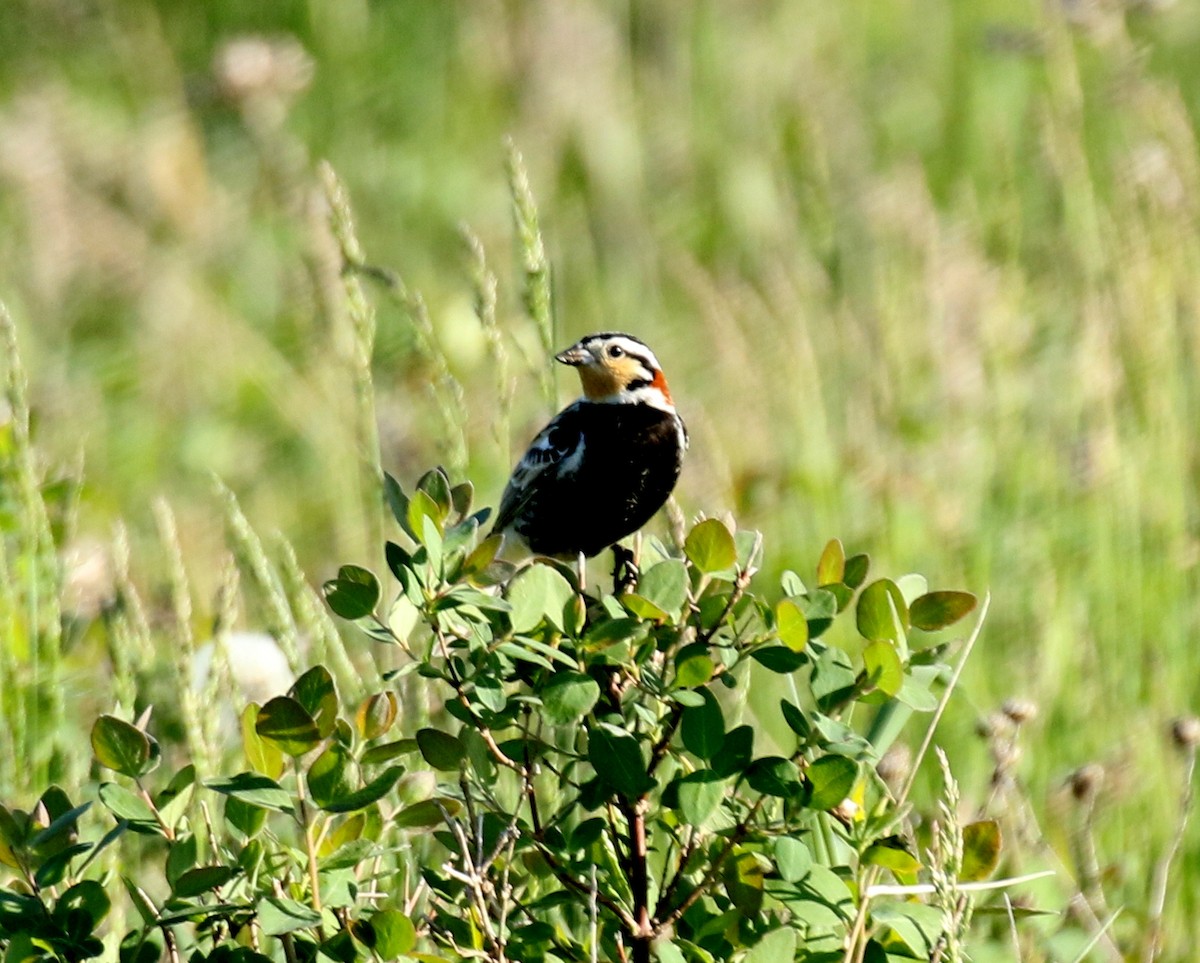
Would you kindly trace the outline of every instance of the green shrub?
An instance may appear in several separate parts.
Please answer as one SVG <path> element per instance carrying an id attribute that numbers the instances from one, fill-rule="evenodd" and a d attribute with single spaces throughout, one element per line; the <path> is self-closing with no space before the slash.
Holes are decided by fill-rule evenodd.
<path id="1" fill-rule="evenodd" d="M 286 694 L 245 708 L 240 717 L 244 758 L 237 770 L 201 781 L 190 763 L 165 774 L 147 713 L 135 723 L 104 714 L 92 728 L 93 755 L 108 777 L 95 791 L 112 827 L 97 841 L 79 841 L 80 807 L 54 787 L 28 812 L 0 810 L 0 859 L 16 876 L 0 900 L 0 937 L 11 959 L 83 960 L 100 954 L 102 925 L 113 901 L 131 901 L 138 918 L 120 942 L 121 959 L 181 958 L 394 959 L 592 960 L 675 960 L 840 958 L 848 939 L 869 954 L 928 955 L 955 918 L 922 903 L 863 898 L 881 871 L 912 884 L 922 863 L 900 832 L 905 802 L 875 772 L 880 755 L 911 713 L 933 711 L 949 671 L 939 631 L 969 613 L 976 600 L 963 592 L 929 592 L 921 576 L 869 581 L 867 556 L 845 557 L 839 542 L 829 543 L 808 585 L 792 572 L 770 593 L 754 583 L 763 539 L 710 518 L 697 523 L 677 549 L 647 540 L 639 578 L 620 592 L 580 591 L 574 569 L 543 559 L 514 572 L 493 557 L 499 540 L 480 535 L 488 511 L 471 513 L 469 485 L 452 486 L 440 469 L 427 473 L 410 496 L 388 478 L 389 503 L 404 535 L 386 545 L 391 590 L 364 568 L 345 565 L 325 588 L 329 607 L 399 655 L 383 689 L 346 703 L 323 665 L 306 670 Z M 124 833 L 146 837 L 137 874 L 100 873 L 97 855 Z M 976 879 L 995 868 L 995 831 L 967 827 L 982 855 L 959 875 Z M 781 686 L 778 700 L 748 699 L 749 689 Z"/>

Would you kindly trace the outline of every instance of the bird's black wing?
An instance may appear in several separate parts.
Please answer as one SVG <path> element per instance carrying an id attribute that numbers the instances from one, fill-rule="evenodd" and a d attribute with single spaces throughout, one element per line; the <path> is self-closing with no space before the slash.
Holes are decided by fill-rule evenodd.
<path id="1" fill-rule="evenodd" d="M 538 434 L 514 469 L 502 497 L 493 528 L 493 532 L 502 532 L 521 516 L 524 510 L 545 488 L 559 482 L 562 472 L 581 451 L 584 442 L 578 401 L 564 409 Z"/>

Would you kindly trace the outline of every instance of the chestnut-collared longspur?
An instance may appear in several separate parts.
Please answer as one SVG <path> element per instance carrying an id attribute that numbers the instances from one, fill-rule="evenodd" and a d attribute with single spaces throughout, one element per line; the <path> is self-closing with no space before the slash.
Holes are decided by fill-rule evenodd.
<path id="1" fill-rule="evenodd" d="M 593 556 L 642 527 L 663 505 L 676 485 L 688 441 L 687 431 L 674 406 L 667 383 L 655 355 L 644 342 L 626 333 L 605 332 L 589 335 L 556 356 L 558 362 L 578 368 L 584 395 L 565 408 L 538 434 L 514 470 L 504 492 L 493 531 L 504 535 L 504 554 L 512 554 L 513 542 L 535 554 L 564 557 Z"/>

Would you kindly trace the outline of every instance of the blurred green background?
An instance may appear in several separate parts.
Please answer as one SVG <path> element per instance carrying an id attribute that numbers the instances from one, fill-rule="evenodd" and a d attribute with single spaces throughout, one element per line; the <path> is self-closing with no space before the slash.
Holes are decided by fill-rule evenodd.
<path id="1" fill-rule="evenodd" d="M 115 521 L 129 525 L 137 576 L 153 590 L 159 579 L 151 500 L 170 498 L 199 595 L 215 593 L 224 547 L 213 473 L 236 491 L 252 524 L 291 539 L 312 579 L 328 578 L 340 562 L 373 557 L 355 453 L 353 354 L 315 165 L 326 158 L 348 187 L 368 261 L 395 270 L 424 297 L 442 355 L 463 386 L 468 463 L 457 466 L 494 505 L 514 456 L 549 414 L 538 383 L 547 360 L 522 307 L 505 172 L 505 135 L 523 152 L 553 267 L 557 344 L 597 329 L 626 329 L 649 341 L 662 361 L 694 442 L 677 500 L 685 514 L 733 512 L 741 525 L 765 530 L 769 569 L 809 568 L 834 535 L 891 574 L 919 569 L 937 585 L 993 593 L 991 616 L 942 735 L 969 798 L 983 799 L 990 762 L 972 731 L 978 716 L 1015 694 L 1038 705 L 1019 770 L 1051 844 L 1067 849 L 1070 826 L 1055 830 L 1069 771 L 1097 760 L 1108 773 L 1097 823 L 1112 903 L 1144 906 L 1148 874 L 1176 824 L 1180 772 L 1165 734 L 1171 717 L 1197 708 L 1200 295 L 1200 6 L 1151 0 L 853 0 L 570 2 L 6 0 L 0 8 L 0 295 L 15 316 L 31 384 L 37 440 L 51 470 L 85 475 L 74 552 L 101 570 Z M 373 372 L 384 467 L 409 484 L 429 465 L 456 455 L 428 386 L 438 371 L 402 309 L 373 290 L 380 317 Z M 517 388 L 508 421 L 473 300 L 461 223 L 479 235 L 500 281 L 499 319 Z M 1188 834 L 1167 909 L 1182 960 L 1200 937 L 1200 841 Z M 86 692 L 99 651 L 81 646 L 72 664 Z M 577 388 L 566 371 L 557 376 L 560 402 Z"/>

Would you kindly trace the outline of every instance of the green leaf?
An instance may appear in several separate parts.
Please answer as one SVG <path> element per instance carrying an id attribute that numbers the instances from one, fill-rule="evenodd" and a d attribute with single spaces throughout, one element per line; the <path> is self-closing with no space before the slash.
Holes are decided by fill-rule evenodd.
<path id="1" fill-rule="evenodd" d="M 813 864 L 813 857 L 807 845 L 799 838 L 792 836 L 777 836 L 774 842 L 774 853 L 775 863 L 781 877 L 787 882 L 796 882 L 805 876 Z"/>
<path id="2" fill-rule="evenodd" d="M 248 839 L 257 835 L 265 825 L 267 816 L 266 809 L 249 804 L 233 795 L 229 795 L 225 797 L 224 813 L 226 822 Z"/>
<path id="3" fill-rule="evenodd" d="M 564 607 L 574 596 L 573 589 L 563 576 L 549 565 L 534 563 L 524 569 L 510 582 L 506 598 L 511 605 L 510 622 L 514 633 L 530 632 L 544 621 L 562 631 Z"/>
<path id="4" fill-rule="evenodd" d="M 936 907 L 918 903 L 896 902 L 874 900 L 871 912 L 873 922 L 888 927 L 909 951 L 903 956 L 921 959 L 932 959 L 943 929 L 942 911 Z"/>
<path id="5" fill-rule="evenodd" d="M 234 797 L 247 804 L 259 808 L 285 812 L 292 812 L 293 802 L 292 795 L 269 777 L 258 773 L 244 772 L 231 777 L 206 782 L 206 787 L 221 794 Z"/>
<path id="6" fill-rule="evenodd" d="M 355 724 L 361 738 L 370 741 L 382 736 L 394 723 L 397 717 L 399 706 L 395 692 L 387 691 L 372 694 L 363 699 L 355 713 Z"/>
<path id="7" fill-rule="evenodd" d="M 312 718 L 316 724 L 320 738 L 327 738 L 332 732 L 337 719 L 339 705 L 336 689 L 331 675 L 323 665 L 316 665 L 308 670 L 293 684 L 288 693 Z"/>
<path id="8" fill-rule="evenodd" d="M 713 757 L 710 762 L 711 769 L 722 776 L 738 775 L 750 765 L 753 753 L 754 729 L 748 725 L 741 725 L 731 730 L 726 734 L 720 749 Z"/>
<path id="9" fill-rule="evenodd" d="M 389 610 L 387 618 L 387 627 L 394 637 L 390 639 L 384 637 L 380 640 L 394 643 L 398 639 L 404 641 L 408 641 L 421 616 L 421 610 L 405 595 L 401 594 L 396 597 Z"/>
<path id="10" fill-rule="evenodd" d="M 450 495 L 452 507 L 459 517 L 465 517 L 469 512 L 474 500 L 474 484 L 469 481 L 465 481 L 451 488 Z"/>
<path id="11" fill-rule="evenodd" d="M 162 822 L 174 829 L 179 826 L 190 805 L 196 783 L 195 765 L 188 764 L 173 775 L 166 788 L 158 794 L 156 802 Z"/>
<path id="12" fill-rule="evenodd" d="M 630 592 L 622 595 L 620 599 L 622 605 L 632 614 L 639 619 L 661 623 L 668 622 L 671 618 L 670 614 L 643 596 L 637 593 Z"/>
<path id="13" fill-rule="evenodd" d="M 363 809 L 375 803 L 390 791 L 396 784 L 404 772 L 403 766 L 395 766 L 387 769 L 377 777 L 358 790 L 330 802 L 322 807 L 325 811 L 333 813 L 346 813 Z"/>
<path id="14" fill-rule="evenodd" d="M 385 558 L 389 569 L 398 581 L 403 582 L 407 575 L 407 571 L 412 567 L 412 557 L 407 551 L 394 542 L 388 540 L 385 544 Z"/>
<path id="15" fill-rule="evenodd" d="M 574 671 L 562 671 L 552 676 L 538 694 L 542 701 L 544 717 L 553 725 L 567 725 L 582 719 L 596 704 L 600 695 L 599 685 L 586 674 Z"/>
<path id="16" fill-rule="evenodd" d="M 372 613 L 380 598 L 380 586 L 375 575 L 367 569 L 352 565 L 345 565 L 340 568 L 336 578 L 325 583 L 323 589 L 326 601 L 332 611 L 342 618 L 353 621 Z"/>
<path id="17" fill-rule="evenodd" d="M 685 708 L 682 713 L 681 728 L 681 737 L 685 748 L 700 758 L 707 760 L 713 758 L 720 750 L 725 738 L 725 727 L 723 713 L 714 695 L 708 689 L 698 691 L 705 701 L 702 706 Z"/>
<path id="18" fill-rule="evenodd" d="M 798 768 L 791 760 L 781 757 L 775 756 L 756 759 L 746 771 L 747 781 L 751 788 L 765 795 L 787 798 L 797 798 L 804 793 L 804 785 Z"/>
<path id="19" fill-rule="evenodd" d="M 826 544 L 818 563 L 817 570 L 817 586 L 823 586 L 842 582 L 844 577 L 846 558 L 842 543 L 836 537 Z"/>
<path id="20" fill-rule="evenodd" d="M 424 520 L 428 518 L 435 532 L 439 537 L 442 532 L 444 518 L 437 503 L 425 492 L 418 489 L 413 494 L 409 501 L 407 511 L 407 518 L 408 526 L 415 539 L 422 544 L 426 544 L 425 539 L 426 528 Z"/>
<path id="21" fill-rule="evenodd" d="M 843 612 L 852 600 L 854 595 L 854 590 L 843 583 L 831 583 L 823 587 L 823 590 L 831 593 L 836 601 L 836 608 L 838 613 Z"/>
<path id="22" fill-rule="evenodd" d="M 826 631 L 839 611 L 839 602 L 837 594 L 829 588 L 815 588 L 804 597 L 792 600 L 800 605 L 808 622 L 808 633 L 810 638 L 817 638 Z"/>
<path id="23" fill-rule="evenodd" d="M 722 876 L 727 895 L 741 913 L 751 918 L 759 916 L 762 906 L 765 875 L 770 868 L 758 854 L 750 851 L 743 851 L 725 861 L 722 867 Z M 776 957 L 760 958 L 759 963 L 775 963 Z M 777 932 L 792 932 L 789 930 L 781 930 Z"/>
<path id="24" fill-rule="evenodd" d="M 485 708 L 495 713 L 503 712 L 507 704 L 507 695 L 501 681 L 493 677 L 483 676 L 477 676 L 474 683 L 474 697 Z"/>
<path id="25" fill-rule="evenodd" d="M 895 697 L 901 702 L 918 712 L 930 712 L 935 710 L 939 700 L 932 692 L 930 686 L 938 679 L 937 670 L 927 671 L 932 667 L 923 667 L 917 666 L 910 675 L 906 675 L 903 683 Z M 928 673 L 928 678 L 921 678 L 918 674 L 918 669 L 925 669 Z"/>
<path id="26" fill-rule="evenodd" d="M 361 761 L 364 766 L 372 766 L 388 762 L 402 755 L 417 751 L 418 747 L 415 738 L 397 740 L 371 747 L 363 755 Z"/>
<path id="27" fill-rule="evenodd" d="M 411 805 L 415 803 L 430 799 L 435 795 L 437 787 L 437 777 L 435 773 L 425 770 L 405 773 L 396 784 L 397 799 L 406 805 Z"/>
<path id="28" fill-rule="evenodd" d="M 106 916 L 111 907 L 111 901 L 102 884 L 93 880 L 84 880 L 68 888 L 56 902 L 53 915 L 57 918 L 67 918 L 67 914 L 80 913 L 90 922 L 90 928 L 94 930 Z"/>
<path id="29" fill-rule="evenodd" d="M 969 824 L 963 827 L 963 856 L 960 879 L 967 882 L 973 882 L 985 880 L 994 872 L 998 864 L 1002 847 L 1002 838 L 999 823 L 994 820 L 981 820 Z"/>
<path id="30" fill-rule="evenodd" d="M 479 543 L 476 547 L 469 552 L 464 561 L 461 572 L 463 576 L 470 576 L 484 571 L 494 560 L 503 542 L 503 535 L 493 534 Z"/>
<path id="31" fill-rule="evenodd" d="M 550 667 L 550 662 L 556 662 L 572 670 L 576 668 L 577 662 L 572 656 L 553 646 L 532 637 L 522 637 L 518 642 L 506 644 L 513 647 L 523 649 L 529 652 L 539 653 L 543 657 L 540 661 Z"/>
<path id="32" fill-rule="evenodd" d="M 698 570 L 705 574 L 711 574 L 732 568 L 737 561 L 737 549 L 734 538 L 724 523 L 717 519 L 712 518 L 702 521 L 694 526 L 685 539 L 684 550 L 687 557 Z"/>
<path id="33" fill-rule="evenodd" d="M 787 700 L 780 700 L 780 709 L 785 722 L 791 730 L 803 739 L 807 739 L 811 731 L 811 727 L 803 711 Z"/>
<path id="34" fill-rule="evenodd" d="M 466 757 L 466 749 L 461 740 L 454 735 L 431 728 L 421 728 L 416 734 L 417 745 L 424 759 L 436 769 L 444 771 L 457 771 Z"/>
<path id="35" fill-rule="evenodd" d="M 429 566 L 436 572 L 441 572 L 443 568 L 444 551 L 443 534 L 441 529 L 433 517 L 427 515 L 420 519 L 421 527 L 421 536 L 420 540 L 424 547 Z"/>
<path id="36" fill-rule="evenodd" d="M 497 651 L 515 659 L 531 663 L 542 667 L 548 670 L 553 670 L 554 666 L 552 662 L 527 645 L 513 642 L 504 642 L 497 645 Z M 528 642 L 528 639 L 522 639 L 522 642 Z"/>
<path id="37" fill-rule="evenodd" d="M 808 657 L 785 646 L 772 646 L 768 645 L 757 648 L 750 653 L 751 657 L 769 670 L 778 674 L 789 674 L 797 670 L 808 662 Z"/>
<path id="38" fill-rule="evenodd" d="M 255 729 L 261 707 L 255 703 L 251 703 L 246 706 L 241 715 L 241 729 L 243 745 L 247 763 L 251 768 L 273 779 L 278 778 L 283 770 L 283 755 L 278 746 L 260 737 Z"/>
<path id="39" fill-rule="evenodd" d="M 194 897 L 223 885 L 241 873 L 241 869 L 237 867 L 214 865 L 193 868 L 183 873 L 178 879 L 173 888 L 173 894 L 180 898 Z"/>
<path id="40" fill-rule="evenodd" d="M 853 590 L 859 588 L 864 582 L 869 570 L 870 560 L 868 554 L 857 554 L 846 559 L 842 579 L 843 583 Z"/>
<path id="41" fill-rule="evenodd" d="M 306 781 L 311 799 L 323 810 L 353 792 L 350 767 L 352 761 L 349 751 L 336 741 L 332 741 L 314 761 L 307 772 Z"/>
<path id="42" fill-rule="evenodd" d="M 894 696 L 900 691 L 905 679 L 903 668 L 899 657 L 893 645 L 885 641 L 879 641 L 868 644 L 863 652 L 864 668 L 868 683 L 889 696 Z"/>
<path id="43" fill-rule="evenodd" d="M 810 680 L 812 692 L 818 703 L 818 707 L 826 712 L 832 711 L 855 694 L 858 676 L 847 654 L 841 650 L 830 647 L 823 652 L 814 664 Z"/>
<path id="44" fill-rule="evenodd" d="M 688 963 L 688 959 L 674 942 L 665 939 L 661 939 L 656 942 L 654 947 L 657 958 L 657 963 Z"/>
<path id="45" fill-rule="evenodd" d="M 637 797 L 653 787 L 655 782 L 647 775 L 646 766 L 639 744 L 635 737 L 621 729 L 608 723 L 599 723 L 589 731 L 588 759 L 599 777 L 619 794 L 629 798 Z"/>
<path id="46" fill-rule="evenodd" d="M 900 590 L 906 606 L 910 606 L 914 600 L 928 592 L 928 583 L 926 578 L 918 573 L 909 573 L 898 577 L 895 581 L 897 586 Z"/>
<path id="47" fill-rule="evenodd" d="M 900 590 L 890 579 L 880 579 L 868 585 L 859 596 L 856 612 L 858 632 L 869 641 L 887 641 L 899 644 L 907 628 L 908 610 Z"/>
<path id="48" fill-rule="evenodd" d="M 409 499 L 396 479 L 391 474 L 384 472 L 384 491 L 385 499 L 396 521 L 409 536 L 415 538 L 414 534 L 408 524 L 408 511 Z"/>
<path id="49" fill-rule="evenodd" d="M 679 780 L 678 790 L 679 812 L 688 826 L 700 827 L 717 808 L 725 794 L 725 783 L 723 777 L 712 771 L 703 770 L 690 773 Z"/>
<path id="50" fill-rule="evenodd" d="M 795 929 L 777 929 L 766 934 L 751 950 L 743 959 L 743 963 L 777 963 L 795 958 L 798 936 Z"/>
<path id="51" fill-rule="evenodd" d="M 277 936 L 295 931 L 307 927 L 314 927 L 320 924 L 322 920 L 321 915 L 310 907 L 291 899 L 280 897 L 266 897 L 257 904 L 258 921 L 263 933 L 268 936 Z"/>
<path id="52" fill-rule="evenodd" d="M 683 647 L 676 655 L 675 665 L 676 671 L 674 685 L 679 688 L 688 689 L 707 684 L 713 677 L 715 666 L 705 643 L 697 642 Z"/>
<path id="53" fill-rule="evenodd" d="M 188 833 L 172 842 L 169 848 L 166 863 L 165 872 L 166 878 L 173 890 L 178 879 L 186 872 L 195 867 L 198 860 L 198 839 L 192 834 Z"/>
<path id="54" fill-rule="evenodd" d="M 653 566 L 642 575 L 638 583 L 638 595 L 647 600 L 674 619 L 678 618 L 687 599 L 688 581 L 687 571 L 683 562 L 676 559 L 668 559 Z"/>
<path id="55" fill-rule="evenodd" d="M 798 574 L 791 570 L 785 570 L 780 579 L 782 592 L 785 597 L 802 596 L 807 594 L 807 590 L 803 581 Z"/>
<path id="56" fill-rule="evenodd" d="M 152 751 L 152 741 L 148 734 L 130 723 L 110 715 L 101 715 L 94 724 L 91 733 L 91 744 L 97 761 L 103 766 L 127 776 L 137 778 L 149 772 L 157 763 L 157 758 Z"/>
<path id="57" fill-rule="evenodd" d="M 255 727 L 256 734 L 277 746 L 285 754 L 295 757 L 303 755 L 320 743 L 321 737 L 316 723 L 307 710 L 296 700 L 287 696 L 279 696 L 270 700 L 258 711 Z"/>
<path id="58" fill-rule="evenodd" d="M 44 808 L 51 821 L 28 841 L 28 848 L 43 857 L 55 854 L 62 851 L 76 843 L 78 836 L 78 820 L 91 806 L 90 802 L 73 808 L 66 794 L 58 786 L 53 786 L 45 791 L 39 801 L 39 806 Z"/>
<path id="59" fill-rule="evenodd" d="M 776 618 L 776 630 L 781 641 L 790 649 L 795 652 L 803 652 L 807 646 L 809 637 L 808 621 L 796 602 L 790 599 L 783 599 L 777 604 L 775 612 Z"/>
<path id="60" fill-rule="evenodd" d="M 142 797 L 115 783 L 101 783 L 98 794 L 101 801 L 116 817 L 129 823 L 129 828 L 137 833 L 165 835 L 150 806 Z"/>
<path id="61" fill-rule="evenodd" d="M 905 876 L 917 873 L 921 867 L 920 863 L 910 851 L 901 837 L 891 836 L 870 845 L 864 853 L 863 859 L 866 863 L 884 868 Z"/>
<path id="62" fill-rule="evenodd" d="M 448 516 L 452 506 L 452 496 L 448 477 L 443 468 L 439 467 L 425 473 L 417 482 L 417 490 L 426 493 L 434 504 L 437 511 L 437 517 L 443 520 Z"/>
<path id="63" fill-rule="evenodd" d="M 148 927 L 157 925 L 159 912 L 157 908 L 149 896 L 128 877 L 122 875 L 121 880 L 134 905 L 142 919 L 143 923 Z"/>
<path id="64" fill-rule="evenodd" d="M 456 815 L 462 805 L 455 800 L 447 799 L 435 800 L 431 799 L 417 803 L 399 811 L 391 820 L 392 825 L 402 829 L 425 828 L 443 823 L 443 810 L 450 816 Z"/>
<path id="65" fill-rule="evenodd" d="M 807 776 L 812 786 L 812 794 L 808 802 L 809 807 L 816 810 L 826 811 L 839 805 L 851 792 L 858 777 L 858 765 L 852 760 L 844 756 L 829 754 L 816 760 L 807 768 Z"/>
<path id="66" fill-rule="evenodd" d="M 375 935 L 374 951 L 381 960 L 391 960 L 410 952 L 416 946 L 416 933 L 414 925 L 409 918 L 397 910 L 383 910 L 370 917 L 370 923 Z"/>
<path id="67" fill-rule="evenodd" d="M 927 631 L 937 631 L 958 621 L 973 610 L 977 603 L 976 597 L 970 593 L 955 591 L 937 591 L 920 596 L 913 601 L 910 612 L 911 624 L 917 628 Z"/>

